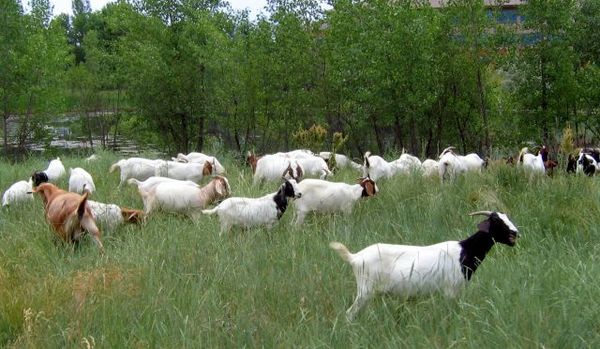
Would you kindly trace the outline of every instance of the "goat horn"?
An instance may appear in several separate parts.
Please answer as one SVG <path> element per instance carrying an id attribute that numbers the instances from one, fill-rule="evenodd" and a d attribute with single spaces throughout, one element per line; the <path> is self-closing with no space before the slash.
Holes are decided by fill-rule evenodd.
<path id="1" fill-rule="evenodd" d="M 492 212 L 493 211 L 479 211 L 471 213 L 468 215 L 472 216 L 479 215 L 484 215 L 488 217 L 491 216 Z"/>

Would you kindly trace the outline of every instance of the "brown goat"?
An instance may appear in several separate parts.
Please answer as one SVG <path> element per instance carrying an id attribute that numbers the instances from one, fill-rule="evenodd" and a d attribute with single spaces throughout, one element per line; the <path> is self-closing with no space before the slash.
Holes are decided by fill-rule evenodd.
<path id="1" fill-rule="evenodd" d="M 65 191 L 50 183 L 43 183 L 32 190 L 35 193 L 39 193 L 44 204 L 46 219 L 58 236 L 65 242 L 73 243 L 79 241 L 84 231 L 89 233 L 103 255 L 104 250 L 100 237 L 101 233 L 96 224 L 90 209 L 87 205 L 87 199 L 89 194 L 86 190 L 83 195 Z"/>

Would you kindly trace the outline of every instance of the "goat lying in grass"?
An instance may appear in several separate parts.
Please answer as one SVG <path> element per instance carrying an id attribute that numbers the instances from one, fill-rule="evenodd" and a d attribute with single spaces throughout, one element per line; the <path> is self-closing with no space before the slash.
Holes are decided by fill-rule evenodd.
<path id="1" fill-rule="evenodd" d="M 448 241 L 426 246 L 375 244 L 353 254 L 340 242 L 331 242 L 330 247 L 352 266 L 356 278 L 357 294 L 354 302 L 347 312 L 347 317 L 350 322 L 376 293 L 391 293 L 407 298 L 419 295 L 441 292 L 448 297 L 455 297 L 471 277 L 492 247 L 496 242 L 514 246 L 518 235 L 518 230 L 505 214 L 497 212 L 481 211 L 470 215 L 484 215 L 489 217 L 478 225 L 478 231 L 463 241 Z"/>
<path id="2" fill-rule="evenodd" d="M 211 215 L 217 213 L 221 224 L 221 234 L 228 231 L 234 226 L 240 226 L 246 228 L 263 225 L 270 229 L 281 217 L 285 213 L 288 203 L 288 198 L 300 198 L 302 195 L 295 180 L 289 179 L 282 184 L 277 192 L 268 194 L 258 198 L 253 198 L 235 197 L 226 199 L 213 209 L 209 210 L 203 210 L 202 213 Z"/>

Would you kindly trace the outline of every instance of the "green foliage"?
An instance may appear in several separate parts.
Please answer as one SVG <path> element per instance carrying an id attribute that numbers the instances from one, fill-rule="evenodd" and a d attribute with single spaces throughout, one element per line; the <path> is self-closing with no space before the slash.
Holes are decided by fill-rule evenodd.
<path id="1" fill-rule="evenodd" d="M 186 217 L 157 212 L 144 225 L 127 225 L 102 235 L 107 254 L 102 258 L 88 238 L 75 250 L 54 241 L 53 234 L 44 219 L 40 198 L 21 207 L 2 208 L 0 242 L 0 342 L 2 347 L 62 348 L 87 346 L 104 347 L 340 347 L 469 347 L 599 347 L 600 336 L 597 330 L 600 293 L 597 282 L 600 276 L 598 237 L 600 220 L 596 209 L 600 187 L 595 179 L 558 173 L 552 178 L 541 178 L 532 183 L 515 168 L 504 167 L 472 175 L 442 187 L 438 180 L 403 175 L 378 184 L 380 191 L 376 197 L 359 201 L 351 215 L 308 216 L 304 228 L 291 227 L 292 204 L 274 229 L 237 230 L 220 237 L 218 219 L 204 216 L 197 223 Z M 353 270 L 327 246 L 330 241 L 341 241 L 354 252 L 375 242 L 422 245 L 461 239 L 475 232 L 479 219 L 467 216 L 470 211 L 503 209 L 518 227 L 521 235 L 515 247 L 495 246 L 461 295 L 454 301 L 439 295 L 404 301 L 391 296 L 377 296 L 352 325 L 345 322 L 345 309 L 352 303 L 355 290 Z M 142 204 L 137 190 L 129 185 L 117 190 L 118 174 L 107 174 L 108 167 L 119 158 L 107 152 L 99 152 L 100 160 L 85 165 L 96 181 L 95 200 L 139 208 Z M 218 155 L 227 169 L 229 181 L 236 196 L 257 197 L 276 190 L 277 183 L 266 184 L 261 188 L 253 186 L 249 169 L 237 167 L 233 157 Z M 33 169 L 45 168 L 46 160 L 32 157 L 21 164 L 0 166 L 0 189 L 29 175 Z M 352 183 L 357 175 L 351 170 L 336 172 L 336 181 Z M 81 166 L 83 158 L 63 156 L 65 167 Z M 66 177 L 58 185 L 66 187 Z"/>
<path id="2" fill-rule="evenodd" d="M 306 129 L 300 129 L 296 131 L 292 134 L 292 138 L 296 146 L 302 149 L 309 149 L 314 151 L 318 151 L 319 149 L 323 149 L 325 140 L 327 135 L 327 129 L 320 125 L 313 124 L 310 128 Z"/>

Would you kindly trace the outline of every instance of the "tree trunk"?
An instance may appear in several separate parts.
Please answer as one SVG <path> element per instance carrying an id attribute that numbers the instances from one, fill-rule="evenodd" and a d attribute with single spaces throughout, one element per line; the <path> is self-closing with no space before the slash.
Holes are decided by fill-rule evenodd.
<path id="1" fill-rule="evenodd" d="M 480 151 L 484 151 L 484 153 L 489 154 L 490 149 L 489 128 L 487 109 L 485 97 L 485 91 L 480 67 L 478 67 L 477 72 L 477 85 L 479 92 L 479 96 L 480 102 L 479 104 L 480 108 L 480 112 L 482 119 L 483 123 L 484 139 L 483 149 L 480 149 Z"/>
<path id="2" fill-rule="evenodd" d="M 397 115 L 395 116 L 394 125 L 394 131 L 396 142 L 397 147 L 400 148 L 404 148 L 403 138 L 402 134 L 402 130 L 400 121 L 400 117 Z"/>
<path id="3" fill-rule="evenodd" d="M 384 147 L 382 139 L 379 128 L 377 124 L 377 120 L 374 114 L 372 114 L 370 118 L 371 118 L 374 133 L 379 152 L 379 154 L 383 154 L 384 152 Z"/>
<path id="4" fill-rule="evenodd" d="M 204 146 L 205 122 L 205 117 L 201 115 L 199 119 L 198 132 L 197 147 L 197 151 L 201 152 L 202 151 Z"/>

